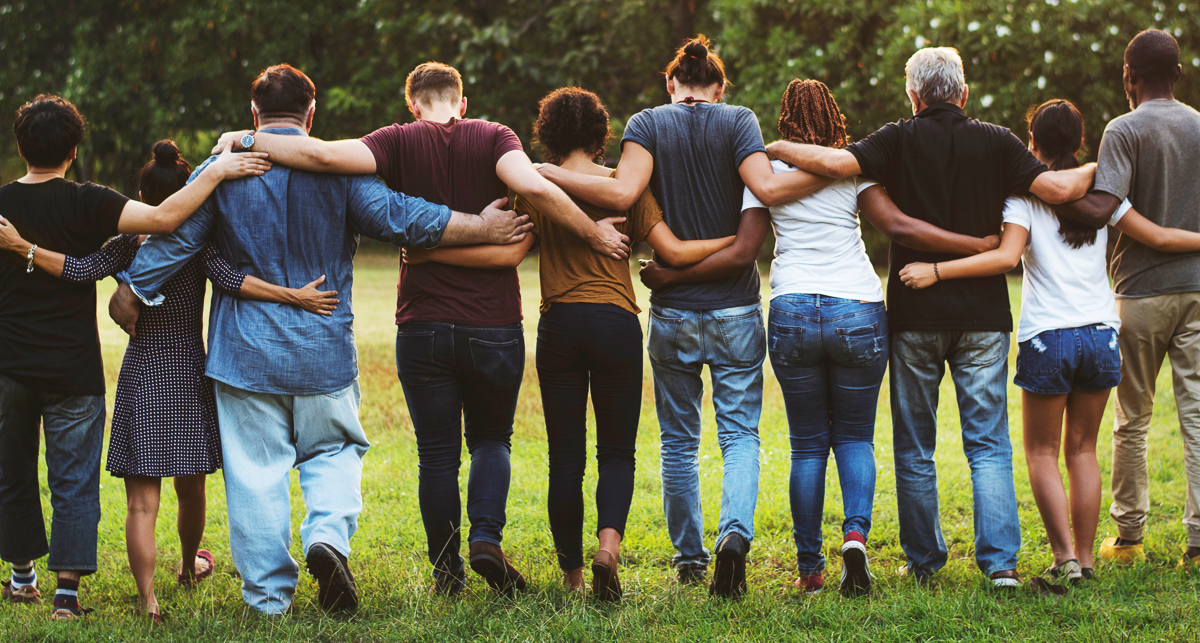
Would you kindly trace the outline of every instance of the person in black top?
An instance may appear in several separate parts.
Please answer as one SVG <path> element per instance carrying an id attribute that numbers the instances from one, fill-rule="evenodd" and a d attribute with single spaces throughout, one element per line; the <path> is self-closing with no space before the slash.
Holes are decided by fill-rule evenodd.
<path id="1" fill-rule="evenodd" d="M 1007 360 L 1012 320 L 1004 275 L 949 281 L 918 292 L 903 286 L 897 272 L 912 261 L 936 264 L 959 256 L 925 252 L 892 243 L 887 296 L 891 340 L 890 377 L 900 538 L 907 560 L 906 573 L 923 581 L 946 564 L 948 553 L 940 527 L 934 458 L 938 389 L 948 363 L 956 387 L 965 452 L 971 468 L 974 497 L 977 565 L 999 587 L 1015 587 L 1021 583 L 1015 571 L 1020 537 L 1007 418 Z M 772 144 L 769 153 L 802 169 L 838 179 L 860 174 L 883 185 L 902 212 L 951 232 L 982 237 L 999 230 L 1005 197 L 1032 193 L 1048 203 L 1061 203 L 1081 197 L 1090 185 L 1096 166 L 1049 172 L 1008 129 L 969 118 L 964 113 L 968 95 L 960 56 L 951 48 L 925 48 L 912 55 L 906 66 L 906 87 L 915 118 L 892 123 L 843 150 L 786 142 Z"/>
<path id="2" fill-rule="evenodd" d="M 51 617 L 65 621 L 83 615 L 76 596 L 80 577 L 96 571 L 97 528 L 100 515 L 99 476 L 105 409 L 105 387 L 96 320 L 96 293 L 94 283 L 71 283 L 34 269 L 34 258 L 41 244 L 75 256 L 91 255 L 116 233 L 152 234 L 169 233 L 197 209 L 221 180 L 261 174 L 270 167 L 261 154 L 225 154 L 190 185 L 156 207 L 133 201 L 106 187 L 64 179 L 87 125 L 75 106 L 58 96 L 39 95 L 18 110 L 14 124 L 18 148 L 27 165 L 27 175 L 0 188 L 0 225 L 15 225 L 33 245 L 26 257 L 0 253 L 0 559 L 13 564 L 13 577 L 3 585 L 4 601 L 40 602 L 32 561 L 49 553 L 48 568 L 59 576 Z M 47 544 L 38 485 L 39 424 L 44 427 L 52 516 L 52 539 Z"/>

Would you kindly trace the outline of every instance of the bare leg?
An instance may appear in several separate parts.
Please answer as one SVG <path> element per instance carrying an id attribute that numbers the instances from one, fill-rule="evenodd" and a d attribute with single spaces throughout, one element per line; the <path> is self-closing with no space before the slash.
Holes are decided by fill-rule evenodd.
<path id="1" fill-rule="evenodd" d="M 174 478 L 174 486 L 178 500 L 178 516 L 177 525 L 181 548 L 181 566 L 185 579 L 190 580 L 207 569 L 208 561 L 197 558 L 196 554 L 204 532 L 206 520 L 206 474 L 198 474 Z"/>
<path id="2" fill-rule="evenodd" d="M 1089 568 L 1094 566 L 1093 551 L 1101 504 L 1101 481 L 1096 452 L 1098 430 L 1108 401 L 1110 390 L 1090 391 L 1076 389 L 1069 393 L 1066 412 L 1066 429 L 1063 441 L 1063 449 L 1070 485 L 1070 513 L 1077 557 L 1082 567 Z"/>
<path id="3" fill-rule="evenodd" d="M 141 606 L 148 613 L 158 613 L 158 605 L 153 586 L 153 578 L 156 560 L 155 525 L 160 502 L 161 478 L 130 476 L 125 478 L 127 501 L 126 533 L 127 549 L 131 570 L 137 586 Z"/>
<path id="4" fill-rule="evenodd" d="M 599 545 L 600 550 L 608 551 L 613 557 L 614 562 L 619 560 L 621 536 L 615 528 L 605 528 L 600 531 L 598 535 Z"/>
<path id="5" fill-rule="evenodd" d="M 1056 565 L 1076 557 L 1072 541 L 1069 507 L 1058 464 L 1058 454 L 1060 446 L 1064 412 L 1067 405 L 1068 395 L 1046 395 L 1023 391 L 1022 400 L 1023 424 L 1025 454 L 1032 491 L 1048 536 Z"/>

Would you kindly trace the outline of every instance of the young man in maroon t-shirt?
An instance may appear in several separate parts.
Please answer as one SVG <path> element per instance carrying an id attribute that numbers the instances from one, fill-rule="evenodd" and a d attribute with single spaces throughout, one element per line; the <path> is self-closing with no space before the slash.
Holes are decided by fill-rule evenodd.
<path id="1" fill-rule="evenodd" d="M 463 419 L 471 464 L 467 495 L 471 567 L 496 589 L 510 594 L 525 588 L 525 581 L 500 549 L 510 477 L 509 457 L 512 428 L 525 359 L 520 292 L 516 268 L 468 268 L 435 263 L 412 265 L 400 263 L 397 311 L 397 367 L 417 439 L 420 474 L 419 498 L 437 590 L 447 594 L 459 594 L 464 584 L 463 562 L 459 554 L 460 503 L 458 485 Z M 459 73 L 453 67 L 433 62 L 420 65 L 406 78 L 406 100 L 417 122 L 386 126 L 361 139 L 327 142 L 312 138 L 256 135 L 252 150 L 268 152 L 273 162 L 301 169 L 331 173 L 376 173 L 393 189 L 462 211 L 480 211 L 494 200 L 507 197 L 509 188 L 532 202 L 539 211 L 558 214 L 562 223 L 603 254 L 623 261 L 628 255 L 628 239 L 608 223 L 592 221 L 562 191 L 538 175 L 513 130 L 496 123 L 464 118 L 467 106 Z M 221 140 L 240 139 L 241 132 L 225 135 Z"/>

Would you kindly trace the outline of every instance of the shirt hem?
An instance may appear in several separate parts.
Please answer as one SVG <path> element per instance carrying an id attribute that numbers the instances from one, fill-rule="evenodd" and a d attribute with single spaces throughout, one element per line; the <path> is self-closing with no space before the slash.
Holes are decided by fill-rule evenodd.
<path id="1" fill-rule="evenodd" d="M 409 323 L 438 323 L 468 326 L 491 327 L 505 326 L 523 322 L 524 319 L 523 314 L 514 317 L 502 318 L 498 320 L 493 318 L 487 320 L 487 323 L 481 323 L 478 319 L 451 317 L 420 316 L 402 317 L 396 316 L 395 324 L 397 326 Z"/>
<path id="2" fill-rule="evenodd" d="M 1136 299 L 1175 294 L 1183 294 L 1187 293 L 1200 292 L 1200 284 L 1191 284 L 1145 293 L 1120 293 L 1114 292 L 1114 297 L 1118 299 Z"/>
<path id="3" fill-rule="evenodd" d="M 693 311 L 710 311 L 759 304 L 762 300 L 761 296 L 712 302 L 676 301 L 651 296 L 651 305 L 664 308 Z"/>
<path id="4" fill-rule="evenodd" d="M 354 384 L 358 379 L 358 373 L 356 368 L 355 373 L 348 381 L 341 384 L 334 385 L 330 388 L 307 388 L 300 390 L 296 390 L 266 386 L 254 386 L 234 381 L 234 378 L 225 377 L 219 374 L 210 371 L 206 372 L 206 376 L 213 380 L 244 391 L 258 394 L 273 395 L 306 396 L 324 395 L 344 390 Z"/>

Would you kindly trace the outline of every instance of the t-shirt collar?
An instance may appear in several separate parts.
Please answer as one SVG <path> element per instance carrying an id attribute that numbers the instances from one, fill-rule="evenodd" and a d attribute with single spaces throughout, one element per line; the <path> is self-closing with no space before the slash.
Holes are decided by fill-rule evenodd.
<path id="1" fill-rule="evenodd" d="M 298 127 L 276 127 L 272 128 L 258 130 L 258 132 L 281 135 L 293 135 L 308 136 L 308 134 Z"/>
<path id="2" fill-rule="evenodd" d="M 965 113 L 962 108 L 955 104 L 951 103 L 940 103 L 928 106 L 919 112 L 913 117 L 917 118 L 928 117 L 933 117 L 944 112 L 948 112 L 960 116 L 965 117 Z"/>

